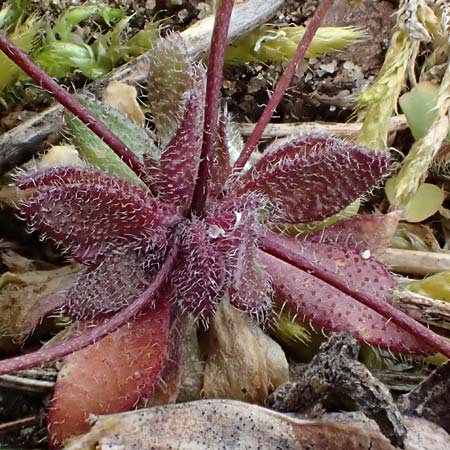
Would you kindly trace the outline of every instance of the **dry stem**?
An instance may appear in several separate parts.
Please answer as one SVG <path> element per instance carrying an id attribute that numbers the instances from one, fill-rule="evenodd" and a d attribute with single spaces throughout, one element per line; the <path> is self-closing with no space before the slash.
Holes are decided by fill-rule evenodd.
<path id="1" fill-rule="evenodd" d="M 436 273 L 447 270 L 450 270 L 450 253 L 428 252 L 424 251 L 408 250 L 389 248 L 379 257 L 381 261 L 394 271 L 399 273 L 413 275 L 427 275 Z"/>
<path id="2" fill-rule="evenodd" d="M 332 123 L 310 122 L 296 123 L 269 124 L 266 128 L 262 136 L 263 139 L 279 138 L 294 135 L 300 135 L 321 134 L 342 137 L 348 137 L 353 138 L 357 136 L 364 124 L 360 122 L 352 123 Z M 408 126 L 405 115 L 399 115 L 390 118 L 388 131 L 393 132 L 406 129 Z M 239 123 L 238 128 L 242 136 L 250 136 L 256 124 L 248 123 Z"/>

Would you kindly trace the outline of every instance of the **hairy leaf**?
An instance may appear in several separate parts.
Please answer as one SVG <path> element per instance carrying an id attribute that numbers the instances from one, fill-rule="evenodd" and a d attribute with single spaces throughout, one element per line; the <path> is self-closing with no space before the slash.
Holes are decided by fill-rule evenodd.
<path id="1" fill-rule="evenodd" d="M 307 241 L 336 245 L 342 247 L 351 248 L 360 251 L 369 250 L 371 255 L 376 256 L 382 254 L 386 249 L 392 240 L 401 216 L 402 210 L 397 210 L 384 215 L 361 215 L 343 219 L 326 228 L 319 232 L 307 237 Z"/>
<path id="2" fill-rule="evenodd" d="M 352 333 L 358 340 L 399 352 L 422 354 L 430 351 L 421 341 L 369 308 L 323 281 L 279 259 L 262 252 L 262 260 L 266 265 L 271 276 L 274 290 L 305 322 L 309 322 L 314 326 L 327 331 L 343 331 Z M 353 250 L 340 248 L 325 244 L 292 241 L 289 245 L 291 249 L 312 260 L 315 264 L 341 276 L 356 292 L 366 292 L 386 301 L 391 301 L 391 289 L 397 286 L 382 264 L 371 258 L 365 259 Z"/>
<path id="3" fill-rule="evenodd" d="M 78 319 L 89 320 L 101 314 L 116 312 L 134 302 L 148 287 L 151 281 L 151 273 L 145 270 L 135 249 L 128 247 L 114 249 L 93 266 L 86 267 L 69 289 L 66 296 L 66 300 L 63 310 L 65 314 Z"/>
<path id="4" fill-rule="evenodd" d="M 263 193 L 272 201 L 275 216 L 280 222 L 305 223 L 323 219 L 342 210 L 358 197 L 364 194 L 376 184 L 388 168 L 388 156 L 383 153 L 378 153 L 328 137 L 313 136 L 299 138 L 285 142 L 281 146 L 272 148 L 254 167 L 242 176 L 235 189 L 237 195 L 251 191 Z"/>
<path id="5" fill-rule="evenodd" d="M 185 225 L 179 264 L 175 270 L 171 280 L 174 290 L 174 300 L 182 312 L 188 312 L 195 318 L 202 320 L 208 320 L 214 313 L 223 293 L 226 277 L 225 262 L 223 253 L 216 243 L 212 241 L 211 230 L 200 220 L 194 217 L 189 225 Z"/>
<path id="6" fill-rule="evenodd" d="M 49 187 L 63 187 L 68 185 L 85 184 L 99 185 L 125 192 L 128 194 L 137 196 L 146 202 L 149 197 L 148 194 L 133 184 L 131 184 L 121 178 L 113 175 L 109 175 L 100 170 L 82 167 L 72 166 L 61 166 L 57 167 L 46 168 L 43 170 L 38 169 L 32 170 L 22 173 L 18 172 L 15 185 L 21 189 L 27 189 Z"/>
<path id="7" fill-rule="evenodd" d="M 264 199 L 257 195 L 249 194 L 240 198 L 230 197 L 226 198 L 222 201 L 217 201 L 210 207 L 206 221 L 209 226 L 210 234 L 215 240 L 216 244 L 224 256 L 227 272 L 230 301 L 233 305 L 251 315 L 261 323 L 270 315 L 271 308 L 270 285 L 268 276 L 264 264 L 260 261 L 257 249 L 259 235 L 263 232 L 263 228 L 258 222 L 258 214 L 264 203 Z"/>
<path id="8" fill-rule="evenodd" d="M 162 40 L 150 54 L 147 98 L 149 106 L 161 145 L 165 147 L 174 136 L 182 122 L 187 101 L 186 94 L 191 89 L 193 82 L 192 69 L 184 42 L 180 35 L 174 33 Z"/>
<path id="9" fill-rule="evenodd" d="M 66 358 L 57 380 L 49 413 L 50 444 L 58 449 L 66 438 L 88 431 L 90 427 L 88 419 L 90 414 L 102 414 L 129 410 L 143 397 L 148 396 L 153 390 L 166 362 L 168 352 L 171 310 L 167 302 L 160 299 L 159 306 L 96 343 Z M 84 328 L 88 327 L 90 323 L 85 323 Z"/>
<path id="10" fill-rule="evenodd" d="M 157 188 L 160 199 L 168 203 L 174 203 L 185 209 L 190 205 L 195 186 L 195 181 L 197 176 L 201 153 L 203 132 L 205 84 L 206 80 L 204 68 L 197 66 L 194 71 L 194 79 L 183 121 L 173 138 L 163 152 L 160 162 L 160 172 L 158 178 Z"/>
<path id="11" fill-rule="evenodd" d="M 242 240 L 242 241 L 235 258 L 236 264 L 232 271 L 232 277 L 230 281 L 230 302 L 236 307 L 252 316 L 259 322 L 263 322 L 270 316 L 272 305 L 270 294 L 270 279 L 265 266 L 262 261 L 255 245 Z"/>
<path id="12" fill-rule="evenodd" d="M 98 137 L 91 131 L 78 119 L 71 114 L 67 112 L 66 120 L 74 141 L 81 150 L 85 158 L 92 164 L 107 172 L 121 177 L 132 183 L 145 188 L 144 184 L 130 168 Z M 85 97 L 80 97 L 80 101 L 91 110 L 93 114 L 107 124 L 112 131 L 142 160 L 145 153 L 154 161 L 159 155 L 159 151 L 147 132 L 141 127 L 116 110 L 96 100 Z"/>
<path id="13" fill-rule="evenodd" d="M 26 201 L 21 206 L 21 211 L 31 226 L 46 234 L 66 247 L 70 247 L 70 254 L 81 262 L 92 260 L 100 253 L 108 251 L 111 247 L 143 239 L 145 236 L 149 239 L 157 237 L 161 229 L 173 225 L 179 221 L 178 217 L 172 208 L 148 196 L 144 199 L 145 193 L 139 194 L 135 193 L 133 187 L 129 191 L 109 185 L 79 183 L 62 186 L 53 186 L 38 190 Z"/>

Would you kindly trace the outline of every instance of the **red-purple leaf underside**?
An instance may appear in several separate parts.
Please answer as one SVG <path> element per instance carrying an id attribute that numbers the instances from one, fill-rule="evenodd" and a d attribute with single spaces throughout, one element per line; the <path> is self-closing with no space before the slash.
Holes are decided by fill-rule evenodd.
<path id="1" fill-rule="evenodd" d="M 272 280 L 274 288 L 294 311 L 317 327 L 330 331 L 348 331 L 363 341 L 396 351 L 416 354 L 433 352 L 427 345 L 367 306 L 320 279 L 272 256 L 266 257 L 264 252 L 264 261 Z M 336 247 L 331 245 L 297 241 L 273 235 L 274 242 L 286 249 L 307 259 L 316 266 L 338 276 L 347 287 L 356 293 L 361 293 L 376 297 L 381 301 L 392 303 L 391 291 L 398 286 L 383 265 L 373 258 L 366 259 L 355 250 Z"/>
<path id="2" fill-rule="evenodd" d="M 67 437 L 87 432 L 90 427 L 88 418 L 90 414 L 108 414 L 130 410 L 143 397 L 147 397 L 153 390 L 167 360 L 169 345 L 169 337 L 171 312 L 167 299 L 160 298 L 156 309 L 151 310 L 94 344 L 66 358 L 57 380 L 49 414 L 49 425 L 50 443 L 53 448 L 59 448 Z"/>
<path id="3" fill-rule="evenodd" d="M 178 306 L 182 312 L 187 312 L 197 319 L 208 320 L 214 313 L 223 293 L 226 279 L 226 274 L 224 256 L 220 249 L 208 233 L 208 227 L 200 220 L 195 218 L 185 227 L 178 265 L 171 278 L 171 282 L 174 289 L 173 300 Z"/>
<path id="4" fill-rule="evenodd" d="M 187 99 L 186 94 L 191 89 L 193 82 L 192 64 L 189 60 L 183 39 L 179 34 L 173 33 L 160 41 L 156 48 L 150 54 L 147 98 L 149 106 L 161 145 L 165 147 L 174 136 L 182 122 L 186 106 Z"/>
<path id="5" fill-rule="evenodd" d="M 360 251 L 370 250 L 371 255 L 377 256 L 383 253 L 390 243 L 400 219 L 401 215 L 401 211 L 397 210 L 384 215 L 363 215 L 350 217 L 342 220 L 316 233 L 305 237 L 309 242 L 324 243 L 354 249 Z"/>
<path id="6" fill-rule="evenodd" d="M 358 340 L 393 351 L 416 354 L 430 353 L 426 346 L 412 335 L 374 311 L 321 280 L 279 259 L 262 252 L 261 259 L 268 268 L 275 291 L 287 305 L 291 309 L 304 321 L 309 323 L 318 330 L 341 332 L 347 332 L 353 334 Z"/>
<path id="7" fill-rule="evenodd" d="M 183 121 L 171 142 L 163 152 L 160 162 L 160 172 L 158 178 L 157 189 L 161 200 L 168 203 L 173 203 L 185 209 L 190 205 L 195 186 L 195 180 L 197 176 L 202 144 L 204 114 L 205 72 L 201 65 L 194 68 L 194 76 L 193 85 Z"/>
<path id="8" fill-rule="evenodd" d="M 90 320 L 102 314 L 113 313 L 127 306 L 136 300 L 149 286 L 152 278 L 150 273 L 144 270 L 136 251 L 132 248 L 123 247 L 114 249 L 103 258 L 93 267 L 88 267 L 83 270 L 76 281 L 67 291 L 66 300 L 63 310 L 64 314 L 82 320 Z"/>
<path id="9" fill-rule="evenodd" d="M 264 193 L 272 203 L 275 217 L 279 222 L 298 223 L 307 223 L 323 219 L 340 211 L 375 185 L 388 168 L 388 156 L 329 137 L 312 136 L 299 138 L 284 142 L 281 146 L 270 151 L 250 170 L 241 177 L 235 189 L 237 195 L 251 191 Z"/>
<path id="10" fill-rule="evenodd" d="M 89 261 L 96 258 L 99 253 L 106 252 L 112 246 L 121 245 L 145 238 L 157 238 L 162 229 L 172 226 L 180 220 L 173 208 L 161 203 L 156 199 L 147 196 L 144 200 L 141 195 L 136 195 L 123 189 L 97 184 L 72 184 L 67 186 L 55 187 L 49 187 L 35 192 L 32 197 L 21 205 L 21 210 L 28 223 L 33 227 L 69 248 L 71 255 L 81 262 Z"/>

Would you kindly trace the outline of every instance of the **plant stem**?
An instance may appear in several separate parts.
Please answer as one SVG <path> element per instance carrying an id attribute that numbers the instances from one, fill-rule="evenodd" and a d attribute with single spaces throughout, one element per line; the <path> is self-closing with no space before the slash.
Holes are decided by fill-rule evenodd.
<path id="1" fill-rule="evenodd" d="M 235 164 L 233 168 L 233 173 L 236 174 L 240 172 L 245 165 L 254 149 L 260 140 L 262 135 L 274 112 L 282 98 L 296 72 L 298 64 L 305 54 L 311 42 L 325 15 L 332 4 L 334 0 L 322 0 L 311 19 L 305 32 L 298 46 L 295 54 L 289 63 L 280 79 L 261 116 L 253 131 L 248 139 L 242 152 Z"/>
<path id="2" fill-rule="evenodd" d="M 109 320 L 93 329 L 85 332 L 81 335 L 51 347 L 45 347 L 35 352 L 0 361 L 0 375 L 18 371 L 41 365 L 48 362 L 58 359 L 75 352 L 92 344 L 107 335 L 112 333 L 125 324 L 130 321 L 152 301 L 157 297 L 158 293 L 174 267 L 179 246 L 178 236 L 175 236 L 170 250 L 161 268 L 150 285 L 143 294 L 139 296 L 137 300 L 116 314 Z"/>
<path id="3" fill-rule="evenodd" d="M 217 6 L 214 28 L 211 43 L 211 49 L 208 62 L 207 81 L 205 101 L 205 112 L 203 136 L 203 143 L 199 168 L 191 208 L 191 212 L 199 216 L 203 214 L 204 207 L 206 202 L 208 181 L 209 181 L 212 162 L 214 157 L 215 145 L 218 127 L 219 107 L 219 101 L 225 48 L 227 40 L 228 29 L 234 4 L 234 0 L 220 0 Z"/>
<path id="4" fill-rule="evenodd" d="M 436 351 L 450 358 L 450 342 L 449 342 L 390 304 L 377 298 L 369 294 L 356 291 L 347 285 L 345 281 L 337 275 L 330 272 L 318 266 L 298 253 L 291 250 L 284 244 L 289 241 L 288 238 L 269 232 L 266 236 L 261 239 L 261 247 L 265 252 L 302 270 L 307 272 L 334 287 L 375 311 L 387 319 L 393 322 L 419 339 L 425 344 Z"/>
<path id="5" fill-rule="evenodd" d="M 18 66 L 40 86 L 47 91 L 61 104 L 71 112 L 110 147 L 134 172 L 144 180 L 146 179 L 144 167 L 133 152 L 100 120 L 94 115 L 72 95 L 64 89 L 47 74 L 35 64 L 27 54 L 18 48 L 11 42 L 7 38 L 4 33 L 0 32 L 0 49 Z"/>

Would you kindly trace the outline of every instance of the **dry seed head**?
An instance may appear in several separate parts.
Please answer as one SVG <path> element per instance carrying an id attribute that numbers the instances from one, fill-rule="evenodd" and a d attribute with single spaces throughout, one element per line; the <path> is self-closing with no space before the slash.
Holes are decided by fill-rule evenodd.
<path id="1" fill-rule="evenodd" d="M 435 23 L 435 15 L 429 6 L 422 0 L 404 0 L 398 14 L 397 21 L 389 48 L 386 54 L 384 63 L 373 85 L 360 95 L 358 102 L 359 111 L 358 120 L 364 122 L 357 141 L 358 144 L 375 150 L 386 148 L 389 124 L 389 120 L 396 110 L 398 98 L 404 85 L 408 69 L 413 62 L 421 41 L 428 42 L 434 31 L 426 29 Z"/>

